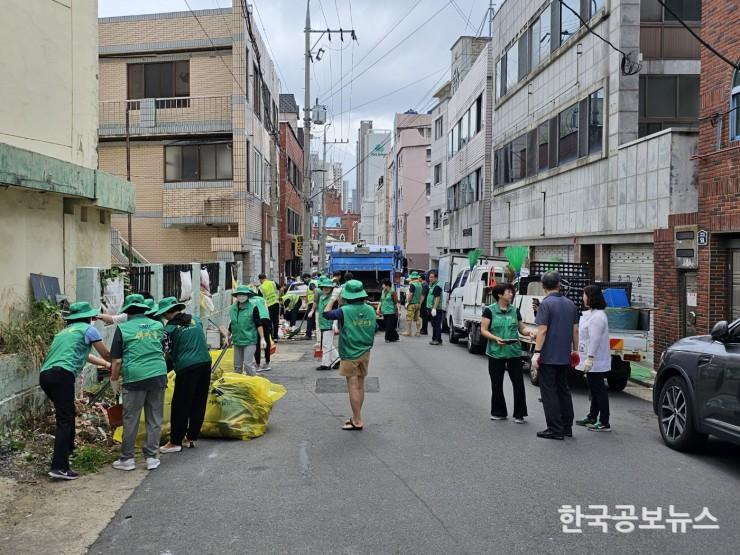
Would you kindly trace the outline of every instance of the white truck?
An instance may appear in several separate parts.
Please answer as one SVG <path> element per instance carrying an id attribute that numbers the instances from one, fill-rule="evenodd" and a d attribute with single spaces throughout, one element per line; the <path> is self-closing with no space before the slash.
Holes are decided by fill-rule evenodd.
<path id="1" fill-rule="evenodd" d="M 462 338 L 466 337 L 469 353 L 482 353 L 485 348 L 486 340 L 481 337 L 480 328 L 483 307 L 487 305 L 486 300 L 492 284 L 506 282 L 505 269 L 508 262 L 504 259 L 488 259 L 472 268 L 466 267 L 460 270 L 451 287 L 448 299 L 446 317 L 449 328 L 449 338 L 451 343 L 459 343 Z"/>

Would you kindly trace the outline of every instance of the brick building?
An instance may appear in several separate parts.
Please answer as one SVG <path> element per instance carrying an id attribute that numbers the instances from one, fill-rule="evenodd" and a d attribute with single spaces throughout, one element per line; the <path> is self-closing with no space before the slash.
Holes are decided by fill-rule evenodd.
<path id="1" fill-rule="evenodd" d="M 708 333 L 717 321 L 725 319 L 731 320 L 740 317 L 740 152 L 740 72 L 703 47 L 701 53 L 700 114 L 698 151 L 696 156 L 698 184 L 698 212 L 672 216 L 669 220 L 669 228 L 655 231 L 656 269 L 662 277 L 656 284 L 656 298 L 662 299 L 656 308 L 655 360 L 657 364 L 664 349 L 677 339 L 687 335 Z M 719 52 L 730 60 L 740 60 L 740 37 L 736 32 L 740 25 L 740 12 L 733 3 L 720 0 L 705 0 L 702 4 L 702 36 Z"/>
<path id="2" fill-rule="evenodd" d="M 297 127 L 299 109 L 293 94 L 280 94 L 280 201 L 279 234 L 279 281 L 284 282 L 287 277 L 300 275 L 302 267 L 301 263 L 300 248 L 295 240 L 302 234 L 303 202 L 302 198 L 303 158 L 303 130 Z"/>

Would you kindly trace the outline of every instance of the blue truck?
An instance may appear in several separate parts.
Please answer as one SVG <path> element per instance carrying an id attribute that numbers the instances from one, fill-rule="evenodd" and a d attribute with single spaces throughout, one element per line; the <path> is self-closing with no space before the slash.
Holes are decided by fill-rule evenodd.
<path id="1" fill-rule="evenodd" d="M 331 277 L 335 271 L 351 272 L 354 278 L 362 282 L 367 293 L 369 302 L 375 306 L 379 303 L 382 289 L 381 281 L 386 278 L 390 279 L 392 284 L 397 288 L 402 271 L 403 255 L 400 247 L 391 245 L 369 245 L 361 246 L 349 243 L 338 243 L 330 246 L 328 272 Z"/>

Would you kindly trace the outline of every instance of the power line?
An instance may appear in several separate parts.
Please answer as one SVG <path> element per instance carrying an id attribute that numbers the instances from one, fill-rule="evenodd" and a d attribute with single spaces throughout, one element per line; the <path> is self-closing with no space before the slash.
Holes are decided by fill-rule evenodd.
<path id="1" fill-rule="evenodd" d="M 288 90 L 294 90 L 289 85 L 287 80 L 278 62 L 269 40 L 269 34 L 267 31 L 258 8 L 254 0 L 252 0 L 252 5 L 253 5 L 258 19 L 261 26 L 267 47 L 272 60 L 273 60 L 282 80 Z"/>
<path id="2" fill-rule="evenodd" d="M 469 14 L 466 19 L 465 14 L 459 6 L 455 0 L 451 0 L 452 5 L 465 23 L 466 28 L 470 29 L 471 31 L 475 32 L 475 28 L 474 30 L 469 24 L 470 16 Z M 471 12 L 472 10 L 472 4 L 471 2 Z"/>

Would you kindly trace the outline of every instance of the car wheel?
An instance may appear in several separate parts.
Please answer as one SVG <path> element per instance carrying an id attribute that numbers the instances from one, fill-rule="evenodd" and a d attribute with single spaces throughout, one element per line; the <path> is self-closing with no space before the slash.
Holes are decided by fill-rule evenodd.
<path id="1" fill-rule="evenodd" d="M 607 381 L 609 390 L 618 392 L 622 391 L 626 388 L 628 381 L 628 377 L 607 377 Z"/>
<path id="2" fill-rule="evenodd" d="M 449 342 L 453 344 L 458 344 L 460 339 L 460 337 L 453 324 L 452 320 L 450 320 L 449 325 Z"/>
<path id="3" fill-rule="evenodd" d="M 529 377 L 532 384 L 533 385 L 538 387 L 539 383 L 538 369 L 533 366 L 535 365 L 530 365 Z"/>
<path id="4" fill-rule="evenodd" d="M 660 433 L 665 443 L 671 448 L 681 451 L 691 451 L 699 448 L 706 441 L 707 435 L 696 431 L 694 423 L 694 408 L 691 403 L 688 386 L 683 378 L 674 375 L 663 386 L 659 395 L 658 412 Z"/>
<path id="5" fill-rule="evenodd" d="M 467 339 L 467 348 L 470 354 L 479 354 L 483 352 L 483 348 L 480 342 L 480 333 L 475 325 L 471 325 L 471 327 L 468 332 Z"/>

